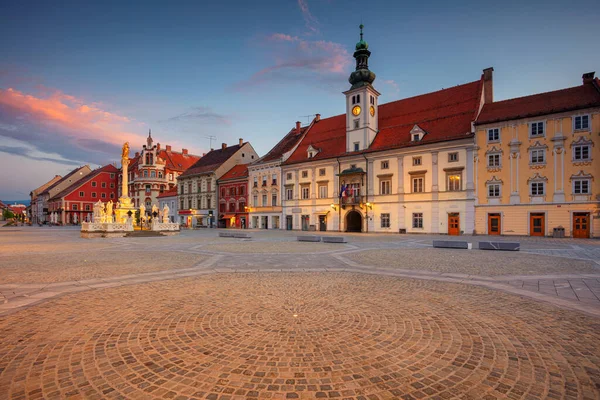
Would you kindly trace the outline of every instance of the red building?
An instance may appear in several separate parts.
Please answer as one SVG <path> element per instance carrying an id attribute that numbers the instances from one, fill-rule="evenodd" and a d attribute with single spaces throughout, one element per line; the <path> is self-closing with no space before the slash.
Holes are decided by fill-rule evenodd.
<path id="1" fill-rule="evenodd" d="M 93 213 L 93 204 L 100 200 L 105 203 L 111 200 L 116 204 L 118 200 L 118 179 L 119 169 L 110 164 L 97 169 L 48 200 L 48 213 L 58 213 L 59 217 L 58 221 L 62 224 L 80 223 L 82 221 L 91 221 Z"/>
<path id="2" fill-rule="evenodd" d="M 227 172 L 217 181 L 219 201 L 219 227 L 246 229 L 248 226 L 248 211 L 246 206 L 248 203 L 248 164 L 241 164 L 235 166 Z"/>

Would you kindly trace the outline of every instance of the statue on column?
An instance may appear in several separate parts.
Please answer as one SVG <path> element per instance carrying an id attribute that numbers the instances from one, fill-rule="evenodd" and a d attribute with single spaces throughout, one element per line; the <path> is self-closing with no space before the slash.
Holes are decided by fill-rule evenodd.
<path id="1" fill-rule="evenodd" d="M 146 221 L 145 220 L 146 209 L 144 203 L 142 203 L 139 208 L 140 214 L 140 222 Z"/>
<path id="2" fill-rule="evenodd" d="M 127 142 L 125 142 L 122 148 L 122 160 L 129 160 L 129 143 Z"/>
<path id="3" fill-rule="evenodd" d="M 113 203 L 111 199 L 110 201 L 106 203 L 106 207 L 107 221 L 108 223 L 112 223 L 113 221 Z"/>

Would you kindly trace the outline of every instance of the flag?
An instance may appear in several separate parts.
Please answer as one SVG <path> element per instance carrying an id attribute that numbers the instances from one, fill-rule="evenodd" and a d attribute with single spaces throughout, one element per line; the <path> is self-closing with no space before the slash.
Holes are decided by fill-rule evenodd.
<path id="1" fill-rule="evenodd" d="M 347 194 L 346 193 L 347 188 L 345 184 L 342 184 L 339 196 L 340 198 L 342 197 L 346 197 Z"/>

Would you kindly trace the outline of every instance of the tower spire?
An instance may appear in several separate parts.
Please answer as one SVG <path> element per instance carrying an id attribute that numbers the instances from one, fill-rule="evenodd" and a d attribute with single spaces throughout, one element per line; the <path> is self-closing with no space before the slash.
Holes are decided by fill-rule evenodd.
<path id="1" fill-rule="evenodd" d="M 152 147 L 153 140 L 151 136 L 151 129 L 149 129 L 149 134 L 147 140 L 147 147 L 150 148 Z"/>
<path id="2" fill-rule="evenodd" d="M 363 86 L 372 84 L 376 77 L 374 73 L 368 69 L 368 60 L 371 53 L 368 49 L 368 43 L 363 38 L 363 30 L 364 26 L 361 22 L 360 27 L 360 40 L 355 47 L 355 51 L 353 55 L 356 60 L 356 70 L 350 74 L 349 81 L 352 85 L 351 89 L 354 89 Z"/>

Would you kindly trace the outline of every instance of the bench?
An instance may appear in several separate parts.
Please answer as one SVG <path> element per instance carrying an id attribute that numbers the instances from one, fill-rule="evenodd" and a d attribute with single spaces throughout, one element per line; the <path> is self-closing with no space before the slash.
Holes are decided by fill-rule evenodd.
<path id="1" fill-rule="evenodd" d="M 479 250 L 492 250 L 513 251 L 520 251 L 520 242 L 498 242 L 484 241 L 479 243 Z"/>
<path id="2" fill-rule="evenodd" d="M 472 244 L 465 241 L 458 241 L 438 240 L 434 240 L 433 243 L 433 247 L 436 248 L 445 248 L 466 249 L 471 249 Z"/>
<path id="3" fill-rule="evenodd" d="M 346 239 L 345 237 L 335 236 L 324 236 L 321 240 L 325 243 L 347 243 Z"/>
<path id="4" fill-rule="evenodd" d="M 250 234 L 246 233 L 243 233 L 237 232 L 233 234 L 234 239 L 235 238 L 244 238 L 248 239 L 251 238 Z"/>
<path id="5" fill-rule="evenodd" d="M 219 237 L 223 237 L 232 238 L 234 237 L 234 233 L 232 232 L 219 232 Z"/>
<path id="6" fill-rule="evenodd" d="M 319 242 L 321 241 L 321 237 L 320 236 L 310 235 L 302 235 L 304 236 L 299 236 L 297 237 L 297 241 L 304 242 Z"/>

